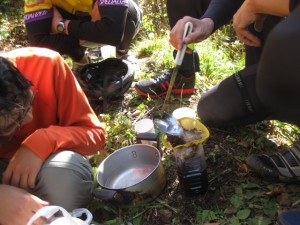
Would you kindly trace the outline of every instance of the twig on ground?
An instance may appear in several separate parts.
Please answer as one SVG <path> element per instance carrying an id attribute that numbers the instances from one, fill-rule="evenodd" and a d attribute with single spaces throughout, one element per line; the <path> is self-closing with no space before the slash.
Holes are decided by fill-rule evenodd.
<path id="1" fill-rule="evenodd" d="M 300 199 L 299 199 L 293 203 L 292 206 L 293 207 L 299 204 L 300 203 Z"/>
<path id="2" fill-rule="evenodd" d="M 171 210 L 175 213 L 177 213 L 177 209 L 174 208 L 169 205 L 164 201 L 160 199 L 157 199 L 158 202 L 166 207 Z"/>
<path id="3" fill-rule="evenodd" d="M 223 171 L 221 171 L 223 172 L 219 174 L 214 177 L 208 181 L 209 184 L 214 181 L 214 180 L 220 176 L 226 174 L 224 173 L 228 173 L 232 171 L 230 168 L 228 169 L 227 169 Z"/>
<path id="4" fill-rule="evenodd" d="M 155 108 L 156 107 L 152 107 L 151 109 L 146 112 L 146 113 L 142 116 L 145 117 L 152 112 Z M 133 124 L 134 124 L 141 119 L 141 116 L 138 116 L 138 118 L 134 120 Z"/>
<path id="5" fill-rule="evenodd" d="M 225 148 L 220 145 L 218 146 L 230 157 L 234 159 L 240 163 L 242 163 L 242 161 L 231 155 Z M 231 150 L 235 151 L 234 150 L 234 149 L 231 148 Z"/>
<path id="6" fill-rule="evenodd" d="M 134 219 L 140 216 L 149 210 L 151 208 L 148 208 L 146 209 L 134 216 L 133 215 L 133 219 Z"/>

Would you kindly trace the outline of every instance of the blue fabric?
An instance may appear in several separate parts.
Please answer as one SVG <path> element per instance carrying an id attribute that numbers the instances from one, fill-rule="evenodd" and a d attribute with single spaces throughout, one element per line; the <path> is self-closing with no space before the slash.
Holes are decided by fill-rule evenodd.
<path id="1" fill-rule="evenodd" d="M 299 225 L 300 223 L 300 211 L 288 211 L 282 214 L 278 217 L 278 222 L 277 220 L 278 225 Z"/>

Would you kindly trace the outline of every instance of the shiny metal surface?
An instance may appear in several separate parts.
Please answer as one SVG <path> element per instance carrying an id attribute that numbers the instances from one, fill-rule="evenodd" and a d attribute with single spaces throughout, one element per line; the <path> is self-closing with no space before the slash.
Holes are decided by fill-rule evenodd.
<path id="1" fill-rule="evenodd" d="M 121 189 L 126 188 L 139 183 L 149 176 L 155 169 L 155 165 L 140 165 L 142 166 L 131 165 L 132 167 L 125 170 L 118 174 L 116 170 L 116 176 L 112 176 L 106 180 L 105 186 L 114 189 Z"/>
<path id="2" fill-rule="evenodd" d="M 172 115 L 165 112 L 157 112 L 153 114 L 153 120 L 155 125 L 162 133 L 167 134 L 174 136 L 181 136 L 183 133 L 183 128 L 180 123 L 176 120 L 176 118 L 172 116 Z"/>
<path id="3" fill-rule="evenodd" d="M 98 168 L 98 174 L 97 178 L 100 185 L 105 188 L 114 189 L 125 188 L 133 185 L 143 180 L 149 176 L 158 166 L 160 162 L 160 154 L 158 150 L 154 147 L 148 145 L 138 144 L 136 145 L 128 146 L 120 149 L 114 152 L 102 162 Z"/>
<path id="4" fill-rule="evenodd" d="M 111 198 L 110 195 L 115 197 L 111 200 L 121 207 L 129 207 L 144 204 L 153 200 L 159 195 L 165 186 L 166 182 L 165 170 L 164 169 L 160 159 L 160 153 L 158 149 L 151 145 L 139 144 L 132 145 L 122 148 L 114 152 L 105 159 L 98 167 L 97 180 L 102 189 L 98 189 L 96 196 L 105 199 Z"/>

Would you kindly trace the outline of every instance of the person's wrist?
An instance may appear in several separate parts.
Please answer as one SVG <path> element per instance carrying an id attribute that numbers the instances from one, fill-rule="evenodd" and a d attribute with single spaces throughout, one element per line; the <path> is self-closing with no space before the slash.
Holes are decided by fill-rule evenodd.
<path id="1" fill-rule="evenodd" d="M 251 9 L 253 13 L 258 13 L 259 11 L 258 2 L 255 0 L 246 0 L 244 3 L 247 7 Z"/>
<path id="2" fill-rule="evenodd" d="M 214 28 L 214 21 L 210 18 L 203 18 L 202 21 L 205 22 L 205 23 L 207 26 L 211 31 L 211 33 Z"/>
<path id="3" fill-rule="evenodd" d="M 65 20 L 64 23 L 65 27 L 64 32 L 67 36 L 69 34 L 68 31 L 68 27 L 70 20 Z"/>

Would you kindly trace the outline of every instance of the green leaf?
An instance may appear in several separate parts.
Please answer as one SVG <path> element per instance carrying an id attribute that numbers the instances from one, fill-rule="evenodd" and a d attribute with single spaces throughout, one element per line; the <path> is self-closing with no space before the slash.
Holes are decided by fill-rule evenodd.
<path id="1" fill-rule="evenodd" d="M 237 217 L 242 220 L 243 220 L 247 219 L 250 215 L 251 211 L 250 209 L 242 209 L 244 210 L 239 210 L 237 213 Z"/>
<path id="2" fill-rule="evenodd" d="M 231 197 L 230 200 L 231 204 L 233 204 L 237 209 L 241 207 L 243 204 L 243 196 L 239 195 L 235 195 Z"/>
<path id="3" fill-rule="evenodd" d="M 241 186 L 239 186 L 235 188 L 235 193 L 238 194 L 242 195 L 243 194 L 243 190 Z"/>
<path id="4" fill-rule="evenodd" d="M 258 190 L 257 191 L 253 190 L 248 190 L 250 191 L 246 191 L 245 195 L 244 195 L 246 199 L 250 200 L 251 199 L 259 197 L 264 196 L 264 193 L 262 191 Z"/>
<path id="5" fill-rule="evenodd" d="M 271 199 L 269 201 L 265 201 L 263 205 L 264 206 L 263 211 L 266 216 L 270 218 L 274 217 L 275 216 L 277 212 L 280 208 L 276 202 L 275 200 Z"/>
<path id="6" fill-rule="evenodd" d="M 246 224 L 251 225 L 267 225 L 272 224 L 272 222 L 270 218 L 260 217 L 256 217 L 248 220 L 250 221 Z"/>
<path id="7" fill-rule="evenodd" d="M 106 221 L 102 224 L 107 225 L 119 225 L 123 222 L 118 218 L 115 219 L 107 221 Z"/>
<path id="8" fill-rule="evenodd" d="M 199 224 L 203 224 L 217 219 L 217 218 L 214 211 L 206 210 L 202 210 L 197 212 L 197 221 Z"/>
<path id="9" fill-rule="evenodd" d="M 236 217 L 234 217 L 230 219 L 230 225 L 241 225 L 241 224 L 238 218 Z"/>
<path id="10" fill-rule="evenodd" d="M 261 189 L 261 186 L 257 184 L 251 183 L 245 183 L 247 184 L 244 183 L 240 185 L 242 186 L 241 187 L 244 189 Z"/>

